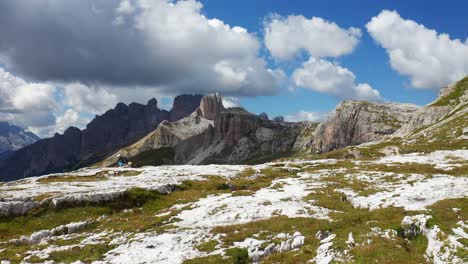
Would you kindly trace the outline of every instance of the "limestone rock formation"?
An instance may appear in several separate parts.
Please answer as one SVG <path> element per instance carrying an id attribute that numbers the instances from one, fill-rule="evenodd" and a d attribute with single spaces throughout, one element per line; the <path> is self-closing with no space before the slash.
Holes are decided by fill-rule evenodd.
<path id="1" fill-rule="evenodd" d="M 448 106 L 434 106 L 430 107 L 424 107 L 414 112 L 409 119 L 394 135 L 402 137 L 410 134 L 416 130 L 425 126 L 427 126 L 435 123 L 442 118 L 447 115 L 451 111 L 452 107 Z"/>
<path id="2" fill-rule="evenodd" d="M 239 107 L 224 109 L 220 95 L 214 94 L 202 98 L 198 109 L 189 116 L 176 122 L 165 121 L 155 130 L 137 142 L 116 152 L 101 163 L 100 166 L 108 166 L 115 163 L 119 153 L 128 157 L 132 161 L 138 162 L 144 156 L 149 158 L 144 158 L 145 166 L 147 161 L 158 163 L 185 164 L 225 163 L 234 164 L 266 160 L 290 154 L 298 136 L 306 127 L 307 123 L 288 123 L 272 121 L 250 113 Z M 170 160 L 161 161 L 160 153 L 167 148 L 171 149 L 173 156 Z"/>
<path id="3" fill-rule="evenodd" d="M 205 96 L 201 99 L 200 106 L 199 105 L 200 116 L 206 119 L 210 120 L 214 120 L 218 114 L 224 110 L 225 109 L 223 105 L 221 96 L 217 94 L 211 94 L 213 95 L 209 95 Z"/>
<path id="4" fill-rule="evenodd" d="M 296 139 L 302 128 L 302 124 L 292 123 L 280 123 L 263 119 L 256 115 L 250 113 L 241 108 L 231 108 L 219 114 L 214 122 L 214 126 L 198 137 L 189 139 L 176 147 L 176 160 L 181 163 L 197 164 L 220 163 L 236 164 L 245 163 L 253 163 L 262 160 L 267 160 L 284 155 L 291 152 Z"/>
<path id="5" fill-rule="evenodd" d="M 7 159 L 0 162 L 0 181 L 5 181 L 42 174 L 69 170 L 78 168 L 98 162 L 113 152 L 142 138 L 155 129 L 163 120 L 177 120 L 192 113 L 200 105 L 201 95 L 183 95 L 175 98 L 173 108 L 170 112 L 159 109 L 155 99 L 150 100 L 147 105 L 132 103 L 128 106 L 122 103 L 117 104 L 115 108 L 110 110 L 91 121 L 83 131 L 72 127 L 66 130 L 63 135 L 57 134 L 51 138 L 41 140 L 16 152 Z"/>
<path id="6" fill-rule="evenodd" d="M 191 95 L 183 94 L 185 95 L 180 95 L 176 97 L 175 97 L 173 105 L 173 107 L 170 112 L 169 121 L 176 121 L 181 119 L 191 114 L 196 109 L 200 106 L 200 102 L 203 97 L 204 96 L 199 94 L 195 95 Z"/>
<path id="7" fill-rule="evenodd" d="M 315 137 L 315 132 L 319 123 L 311 122 L 302 122 L 302 127 L 296 140 L 293 147 L 293 151 L 297 152 L 298 151 L 306 151 L 310 150 L 313 144 Z"/>
<path id="8" fill-rule="evenodd" d="M 407 136 L 415 131 L 434 124 L 446 116 L 453 111 L 467 106 L 468 98 L 468 77 L 465 78 L 442 89 L 435 101 L 415 112 L 408 121 L 396 134 L 398 136 Z"/>
<path id="9" fill-rule="evenodd" d="M 376 104 L 363 101 L 344 101 L 338 105 L 328 120 L 320 124 L 317 128 L 312 146 L 313 151 L 321 153 L 336 149 L 382 139 L 386 136 L 394 133 L 410 120 L 413 113 L 419 109 L 418 106 L 407 104 Z"/>
<path id="10" fill-rule="evenodd" d="M 224 110 L 224 107 L 220 96 L 215 94 L 205 96 L 201 99 L 200 106 L 189 116 L 174 122 L 164 121 L 153 131 L 135 143 L 129 146 L 119 150 L 111 156 L 105 159 L 100 165 L 103 166 L 109 166 L 117 162 L 117 155 L 120 154 L 130 158 L 147 151 L 154 150 L 166 147 L 173 147 L 185 140 L 194 136 L 201 134 L 213 125 L 213 121 L 220 112 Z"/>

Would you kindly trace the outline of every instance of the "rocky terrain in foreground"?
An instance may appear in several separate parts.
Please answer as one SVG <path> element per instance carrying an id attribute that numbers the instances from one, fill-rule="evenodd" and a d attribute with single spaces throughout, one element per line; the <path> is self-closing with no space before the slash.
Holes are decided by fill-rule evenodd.
<path id="1" fill-rule="evenodd" d="M 468 184 L 468 150 L 451 150 L 420 153 L 393 155 L 375 159 L 352 160 L 348 159 L 289 160 L 257 165 L 184 165 L 120 169 L 114 168 L 86 168 L 72 173 L 48 175 L 0 184 L 0 213 L 3 219 L 0 223 L 0 258 L 4 261 L 31 263 L 222 263 L 258 263 L 321 263 L 342 262 L 368 263 L 378 261 L 386 263 L 465 263 L 468 250 L 467 240 L 468 236 L 467 194 Z"/>

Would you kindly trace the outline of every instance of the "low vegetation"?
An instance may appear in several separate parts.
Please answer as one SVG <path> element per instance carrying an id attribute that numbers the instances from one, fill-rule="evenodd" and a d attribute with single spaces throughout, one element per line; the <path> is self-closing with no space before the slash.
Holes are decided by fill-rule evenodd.
<path id="1" fill-rule="evenodd" d="M 130 161 L 135 164 L 139 166 L 156 166 L 168 164 L 172 164 L 174 160 L 174 157 L 175 153 L 173 149 L 169 147 L 162 147 L 164 148 L 160 148 L 143 152 L 137 155 L 130 158 Z"/>
<path id="2" fill-rule="evenodd" d="M 127 177 L 138 176 L 142 172 L 134 170 L 116 171 L 109 170 L 109 171 L 105 170 L 97 173 L 93 175 L 77 176 L 79 175 L 53 175 L 39 179 L 38 182 L 45 184 L 53 183 L 58 182 L 56 183 L 71 182 L 90 182 L 103 181 L 107 180 L 111 177 L 119 176 L 120 177 Z"/>
<path id="3" fill-rule="evenodd" d="M 316 257 L 320 242 L 316 235 L 319 231 L 337 235 L 333 240 L 332 250 L 345 262 L 352 261 L 359 263 L 426 263 L 424 255 L 428 244 L 426 237 L 421 235 L 410 238 L 403 237 L 401 223 L 404 217 L 424 213 L 432 216 L 428 223 L 429 228 L 438 225 L 444 233 L 445 239 L 459 221 L 468 219 L 467 211 L 468 203 L 466 198 L 442 200 L 429 207 L 427 211 L 408 211 L 398 207 L 389 207 L 372 210 L 353 207 L 345 195 L 337 190 L 349 189 L 361 196 L 368 196 L 384 190 L 378 182 L 397 183 L 407 175 L 416 173 L 428 177 L 441 174 L 465 177 L 468 173 L 468 163 L 455 157 L 446 158 L 457 165 L 451 170 L 437 168 L 432 164 L 408 163 L 380 164 L 372 161 L 382 148 L 389 146 L 390 142 L 382 142 L 365 148 L 356 148 L 364 155 L 362 159 L 341 159 L 327 163 L 280 163 L 260 169 L 248 167 L 236 176 L 228 179 L 214 175 L 205 175 L 205 180 L 186 181 L 174 188 L 170 194 L 162 194 L 156 191 L 139 188 L 131 188 L 124 192 L 120 198 L 113 201 L 96 204 L 89 203 L 70 205 L 60 208 L 44 207 L 30 211 L 27 215 L 0 219 L 0 243 L 6 243 L 12 239 L 30 235 L 35 231 L 49 229 L 72 222 L 93 220 L 92 224 L 79 231 L 70 239 L 49 239 L 48 244 L 32 245 L 8 245 L 7 249 L 1 252 L 1 258 L 17 264 L 30 255 L 30 249 L 40 250 L 52 245 L 70 247 L 65 250 L 52 252 L 48 258 L 42 260 L 33 255 L 27 260 L 32 263 L 47 260 L 68 263 L 79 260 L 87 263 L 104 258 L 104 254 L 116 246 L 109 245 L 110 238 L 104 237 L 102 243 L 90 245 L 81 243 L 87 235 L 108 231 L 134 234 L 144 232 L 163 232 L 177 230 L 178 213 L 191 207 L 192 203 L 209 196 L 229 193 L 233 196 L 251 196 L 261 189 L 268 188 L 280 192 L 285 188 L 285 184 L 273 181 L 288 178 L 300 179 L 298 175 L 319 175 L 320 188 L 311 189 L 302 202 L 329 210 L 328 219 L 319 219 L 312 217 L 289 217 L 274 213 L 271 218 L 240 224 L 214 227 L 211 231 L 212 235 L 218 235 L 216 241 L 209 238 L 193 246 L 200 251 L 208 254 L 219 249 L 224 250 L 224 254 L 215 254 L 187 260 L 183 263 L 252 263 L 246 249 L 236 247 L 235 243 L 250 238 L 267 241 L 261 247 L 265 247 L 270 243 L 281 243 L 275 237 L 280 233 L 292 234 L 298 230 L 305 238 L 304 245 L 297 250 L 271 254 L 263 259 L 263 263 L 305 263 Z M 49 184 L 57 182 L 78 181 L 82 178 L 101 180 L 112 176 L 107 171 L 89 176 L 76 176 L 68 175 L 43 178 L 42 184 Z M 355 176 L 367 173 L 387 173 L 398 173 L 402 178 L 380 175 L 378 181 L 365 181 Z M 57 194 L 45 193 L 37 197 L 36 201 L 43 201 Z M 392 139 L 390 144 L 399 144 L 400 150 L 405 148 L 400 139 Z M 346 154 L 342 149 L 328 156 L 341 157 Z M 351 234 L 354 238 L 353 246 L 346 242 Z M 460 251 L 455 254 L 462 258 L 466 252 Z M 295 202 L 290 198 L 285 198 L 281 202 Z M 220 205 L 218 210 L 224 210 L 227 205 Z M 313 181 L 305 176 L 300 180 Z M 466 246 L 467 240 L 459 239 Z M 269 206 L 271 202 L 266 201 L 264 205 Z M 384 231 L 391 235 L 383 236 Z M 128 170 L 129 176 L 134 172 Z M 218 213 L 213 209 L 212 214 Z"/>
<path id="4" fill-rule="evenodd" d="M 468 77 L 465 77 L 465 78 L 457 82 L 452 92 L 441 98 L 432 104 L 430 105 L 433 106 L 439 106 L 456 105 L 460 103 L 461 98 L 463 94 L 465 94 L 468 89 Z"/>

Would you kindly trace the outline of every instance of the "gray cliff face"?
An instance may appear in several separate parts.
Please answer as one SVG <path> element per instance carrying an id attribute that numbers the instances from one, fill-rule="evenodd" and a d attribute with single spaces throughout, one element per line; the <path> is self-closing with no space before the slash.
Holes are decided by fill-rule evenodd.
<path id="1" fill-rule="evenodd" d="M 171 164 L 188 164 L 225 163 L 233 164 L 254 162 L 273 159 L 292 152 L 298 136 L 305 131 L 309 133 L 317 126 L 306 123 L 290 123 L 279 121 L 271 121 L 266 118 L 252 114 L 241 108 L 237 107 L 225 109 L 222 103 L 222 98 L 215 93 L 202 98 L 198 109 L 187 117 L 175 122 L 164 121 L 154 131 L 135 143 L 117 151 L 102 162 L 100 166 L 109 166 L 116 162 L 118 153 L 124 155 L 136 162 L 149 162 Z M 160 156 L 163 150 L 168 148 L 172 150 L 174 157 L 170 159 Z M 143 156 L 151 158 L 142 160 Z"/>
<path id="2" fill-rule="evenodd" d="M 398 136 L 402 137 L 408 135 L 412 133 L 416 130 L 422 127 L 431 125 L 435 123 L 442 118 L 449 114 L 453 107 L 447 106 L 433 106 L 431 107 L 424 107 L 418 110 L 413 113 L 408 121 L 395 133 L 395 136 Z"/>
<path id="3" fill-rule="evenodd" d="M 41 140 L 16 152 L 7 159 L 0 162 L 0 182 L 48 173 L 65 171 L 82 167 L 98 162 L 113 152 L 142 138 L 155 129 L 163 121 L 171 118 L 175 120 L 187 112 L 191 113 L 200 105 L 201 96 L 180 96 L 175 98 L 173 109 L 169 112 L 158 108 L 156 99 L 150 100 L 147 105 L 133 103 L 128 106 L 120 102 L 117 106 L 91 121 L 83 131 L 72 127 L 66 130 L 63 135 L 57 134 L 51 138 Z M 187 107 L 181 103 L 187 103 Z"/>
<path id="4" fill-rule="evenodd" d="M 38 136 L 30 132 L 28 132 L 21 128 L 10 124 L 6 122 L 0 122 L 0 160 L 5 158 L 10 155 L 15 151 L 33 143 L 41 139 Z"/>
<path id="5" fill-rule="evenodd" d="M 468 77 L 467 77 L 442 89 L 435 101 L 426 106 L 422 107 L 406 104 L 374 104 L 366 102 L 350 101 L 346 101 L 339 104 L 328 120 L 322 123 L 318 126 L 313 139 L 312 150 L 319 153 L 329 151 L 335 149 L 383 139 L 387 136 L 406 137 L 423 128 L 434 124 L 458 111 L 466 108 L 468 100 Z"/>
<path id="6" fill-rule="evenodd" d="M 297 152 L 298 151 L 306 151 L 306 152 L 311 149 L 315 139 L 315 132 L 319 124 L 320 123 L 308 122 L 302 122 L 302 127 L 300 130 L 299 134 L 293 147 L 293 151 Z"/>
<path id="7" fill-rule="evenodd" d="M 187 139 L 203 133 L 211 126 L 213 125 L 213 121 L 222 110 L 225 110 L 220 96 L 214 94 L 205 96 L 201 99 L 200 106 L 192 113 L 188 116 L 180 120 L 172 122 L 164 121 L 153 131 L 135 143 L 118 151 L 103 161 L 100 165 L 103 166 L 108 166 L 115 163 L 117 160 L 117 155 L 120 154 L 130 158 L 134 157 L 146 151 L 154 150 L 166 147 L 173 147 Z"/>
<path id="8" fill-rule="evenodd" d="M 415 112 L 404 126 L 394 134 L 401 137 L 412 134 L 415 131 L 434 124 L 449 114 L 453 111 L 465 106 L 468 101 L 468 78 L 465 79 L 450 85 L 442 89 L 435 101 Z"/>
<path id="9" fill-rule="evenodd" d="M 211 120 L 215 120 L 215 119 L 219 113 L 225 110 L 224 106 L 223 105 L 221 96 L 217 94 L 211 94 L 213 95 L 208 95 L 202 98 L 199 109 L 200 113 L 200 117 L 201 116 L 206 119 Z"/>
<path id="10" fill-rule="evenodd" d="M 312 150 L 319 153 L 326 152 L 336 149 L 382 139 L 386 136 L 393 134 L 411 119 L 413 113 L 419 109 L 418 106 L 405 104 L 377 104 L 361 101 L 346 101 L 339 104 L 327 121 L 320 124 L 315 132 L 312 146 Z"/>
<path id="11" fill-rule="evenodd" d="M 180 95 L 176 97 L 175 97 L 172 110 L 170 111 L 169 118 L 168 120 L 172 122 L 172 121 L 176 121 L 181 119 L 191 114 L 196 109 L 200 106 L 200 102 L 203 97 L 203 95 L 198 94 L 196 95 Z"/>
<path id="12" fill-rule="evenodd" d="M 297 137 L 301 130 L 301 125 L 294 123 L 282 123 L 266 120 L 256 115 L 250 113 L 241 108 L 231 108 L 219 114 L 214 122 L 214 126 L 209 128 L 205 133 L 196 137 L 190 139 L 176 147 L 176 160 L 181 163 L 197 164 L 220 163 L 229 164 L 252 163 L 271 159 L 291 152 Z"/>

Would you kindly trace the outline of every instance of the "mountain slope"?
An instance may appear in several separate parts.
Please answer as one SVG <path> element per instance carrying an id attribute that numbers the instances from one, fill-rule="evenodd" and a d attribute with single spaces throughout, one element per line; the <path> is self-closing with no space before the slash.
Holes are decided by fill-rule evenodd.
<path id="1" fill-rule="evenodd" d="M 382 138 L 380 141 L 372 142 L 358 146 L 350 146 L 345 148 L 332 151 L 321 156 L 322 157 L 359 157 L 376 158 L 385 155 L 420 152 L 427 153 L 438 150 L 453 150 L 468 149 L 468 77 L 467 77 L 441 90 L 438 98 L 432 103 L 419 109 L 411 114 L 407 122 L 398 130 L 392 134 Z"/>

